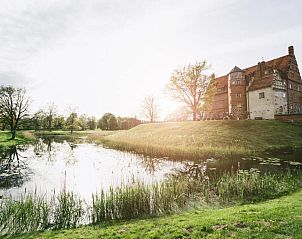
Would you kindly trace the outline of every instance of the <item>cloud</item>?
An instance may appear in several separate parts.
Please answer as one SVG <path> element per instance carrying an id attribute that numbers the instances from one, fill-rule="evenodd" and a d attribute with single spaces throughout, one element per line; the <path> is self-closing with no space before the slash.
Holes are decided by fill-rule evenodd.
<path id="1" fill-rule="evenodd" d="M 58 43 L 62 36 L 66 35 L 66 32 L 80 10 L 77 6 L 72 5 L 70 1 L 49 1 L 48 5 L 45 1 L 23 1 L 28 4 L 20 4 L 19 6 L 20 1 L 13 1 L 12 0 L 0 2 L 5 5 L 5 3 L 10 2 L 11 4 L 1 8 L 0 13 L 0 71 L 4 71 L 18 68 L 19 65 L 26 64 L 26 60 L 40 49 L 47 47 L 51 47 L 51 44 Z"/>

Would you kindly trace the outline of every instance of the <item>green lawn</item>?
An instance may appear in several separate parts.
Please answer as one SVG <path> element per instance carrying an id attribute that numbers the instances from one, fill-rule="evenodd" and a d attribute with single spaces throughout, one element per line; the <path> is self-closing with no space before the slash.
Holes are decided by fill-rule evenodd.
<path id="1" fill-rule="evenodd" d="M 153 156 L 168 156 L 178 158 L 197 158 L 205 156 L 224 156 L 254 154 L 270 149 L 271 150 L 290 146 L 296 148 L 302 148 L 302 127 L 295 126 L 290 124 L 276 121 L 264 121 L 246 120 L 244 121 L 210 121 L 188 122 L 175 122 L 146 124 L 140 125 L 127 131 L 121 131 L 104 137 L 90 136 L 94 141 L 99 141 L 115 148 L 146 154 Z"/>
<path id="2" fill-rule="evenodd" d="M 52 231 L 21 236 L 20 238 L 68 238 L 72 239 L 81 238 L 143 238 L 193 238 L 291 238 L 302 238 L 302 191 L 290 195 L 253 205 L 243 205 L 220 209 L 213 209 L 195 210 L 188 212 L 148 219 L 134 220 L 99 226 L 85 226 L 75 229 Z"/>
<path id="3" fill-rule="evenodd" d="M 16 137 L 14 140 L 10 140 L 11 136 L 11 133 L 8 131 L 0 131 L 0 147 L 8 147 L 20 144 L 24 144 L 29 142 L 33 140 L 34 137 L 33 136 L 31 133 L 32 132 L 27 131 L 21 132 L 17 132 Z"/>

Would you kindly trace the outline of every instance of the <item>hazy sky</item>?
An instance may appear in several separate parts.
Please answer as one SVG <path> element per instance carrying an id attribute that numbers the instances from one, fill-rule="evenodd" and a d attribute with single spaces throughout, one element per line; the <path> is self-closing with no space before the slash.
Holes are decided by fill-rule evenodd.
<path id="1" fill-rule="evenodd" d="M 266 60 L 286 54 L 288 45 L 294 45 L 298 62 L 302 67 L 302 1 L 298 0 L 230 0 L 226 1 L 212 0 L 204 1 L 185 0 L 86 0 L 56 1 L 36 0 L 0 0 L 0 83 L 26 87 L 33 100 L 32 107 L 33 112 L 51 101 L 58 105 L 62 114 L 68 105 L 77 105 L 80 112 L 99 117 L 105 112 L 111 112 L 120 115 L 137 116 L 140 104 L 146 95 L 153 95 L 158 98 L 163 113 L 172 110 L 174 105 L 163 91 L 171 73 L 177 67 L 205 59 L 212 65 L 213 71 L 217 76 L 225 74 L 235 65 L 243 68 L 255 64 L 262 59 Z"/>

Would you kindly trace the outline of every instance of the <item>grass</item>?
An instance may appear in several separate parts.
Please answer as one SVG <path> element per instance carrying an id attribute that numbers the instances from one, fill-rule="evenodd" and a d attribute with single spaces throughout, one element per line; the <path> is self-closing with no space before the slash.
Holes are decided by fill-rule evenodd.
<path id="1" fill-rule="evenodd" d="M 217 208 L 208 208 L 190 211 L 177 214 L 145 219 L 138 219 L 104 224 L 96 226 L 84 226 L 74 229 L 70 229 L 51 231 L 21 235 L 19 238 L 29 239 L 40 238 L 38 239 L 55 238 L 65 239 L 88 238 L 104 238 L 108 239 L 123 238 L 136 239 L 143 238 L 148 239 L 163 238 L 167 239 L 186 238 L 271 238 L 302 238 L 301 232 L 302 224 L 302 190 L 291 195 L 251 205 L 239 205 L 221 209 Z"/>
<path id="2" fill-rule="evenodd" d="M 270 152 L 279 151 L 302 147 L 302 127 L 295 126 L 288 123 L 270 120 L 263 121 L 247 120 L 242 121 L 210 121 L 188 122 L 175 122 L 163 123 L 143 124 L 129 130 L 115 133 L 107 135 L 89 134 L 88 138 L 95 142 L 102 143 L 110 147 L 122 150 L 134 152 L 155 157 L 169 157 L 172 159 L 197 159 L 207 157 L 222 157 L 239 156 L 255 154 L 261 154 L 265 151 Z"/>
<path id="3" fill-rule="evenodd" d="M 34 135 L 33 137 L 32 131 L 18 131 L 16 135 L 16 138 L 12 140 L 10 139 L 11 137 L 11 133 L 8 131 L 0 131 L 0 147 L 9 147 L 14 146 L 20 144 L 25 144 L 33 141 L 34 139 Z"/>
<path id="4" fill-rule="evenodd" d="M 210 179 L 206 177 L 195 178 L 191 178 L 187 176 L 174 176 L 163 182 L 150 185 L 139 182 L 137 182 L 132 185 L 123 185 L 117 188 L 112 188 L 107 192 L 102 191 L 98 194 L 92 195 L 92 202 L 88 203 L 78 198 L 75 194 L 63 191 L 49 201 L 42 197 L 35 195 L 27 195 L 16 201 L 11 199 L 3 200 L 0 209 L 0 228 L 2 235 L 9 234 L 14 236 L 23 232 L 30 232 L 48 229 L 74 228 L 83 222 L 94 224 L 102 224 L 114 221 L 126 220 L 137 218 L 163 215 L 185 209 L 199 207 L 207 205 L 226 205 L 238 203 L 252 202 L 279 196 L 292 192 L 302 187 L 302 172 L 296 171 L 288 171 L 280 174 L 261 174 L 254 170 L 249 171 L 240 171 L 237 173 L 226 173 L 221 177 Z"/>

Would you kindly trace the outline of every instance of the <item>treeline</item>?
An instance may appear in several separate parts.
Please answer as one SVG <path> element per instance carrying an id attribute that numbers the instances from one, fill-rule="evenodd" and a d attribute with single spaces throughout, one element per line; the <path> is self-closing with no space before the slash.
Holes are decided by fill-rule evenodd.
<path id="1" fill-rule="evenodd" d="M 79 131 L 100 129 L 105 130 L 126 130 L 138 125 L 142 122 L 136 118 L 128 117 L 117 117 L 111 113 L 105 113 L 102 117 L 98 119 L 95 117 L 88 116 L 84 114 L 79 115 L 74 112 L 70 113 L 67 117 L 62 115 L 54 114 L 49 115 L 47 112 L 40 110 L 32 116 L 28 116 L 21 119 L 17 129 L 20 130 L 30 130 L 41 131 L 46 130 L 50 131 L 55 130 L 62 130 Z M 0 124 L 1 130 L 10 130 L 10 126 L 0 119 Z"/>

